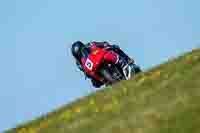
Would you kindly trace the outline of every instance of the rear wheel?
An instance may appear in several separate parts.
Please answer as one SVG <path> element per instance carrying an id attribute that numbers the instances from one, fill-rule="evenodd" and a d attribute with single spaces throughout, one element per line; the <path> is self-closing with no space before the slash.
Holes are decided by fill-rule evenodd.
<path id="1" fill-rule="evenodd" d="M 136 67 L 138 68 L 135 68 L 135 72 L 136 74 L 142 72 L 141 68 L 140 67 Z"/>
<path id="2" fill-rule="evenodd" d="M 130 65 L 132 68 L 132 72 L 130 73 L 135 74 L 142 72 L 141 68 L 135 64 L 130 64 Z"/>

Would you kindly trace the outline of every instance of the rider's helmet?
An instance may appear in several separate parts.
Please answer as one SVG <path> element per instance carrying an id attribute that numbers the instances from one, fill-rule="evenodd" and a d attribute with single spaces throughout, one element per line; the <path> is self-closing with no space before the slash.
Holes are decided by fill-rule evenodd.
<path id="1" fill-rule="evenodd" d="M 85 46 L 81 41 L 77 41 L 73 43 L 71 49 L 72 55 L 78 60 L 80 60 L 81 56 L 81 51 Z"/>

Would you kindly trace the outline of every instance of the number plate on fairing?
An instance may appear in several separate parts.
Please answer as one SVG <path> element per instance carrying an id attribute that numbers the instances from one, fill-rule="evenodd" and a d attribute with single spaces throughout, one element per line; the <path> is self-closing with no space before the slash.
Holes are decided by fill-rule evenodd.
<path id="1" fill-rule="evenodd" d="M 86 68 L 90 70 L 94 69 L 93 68 L 93 63 L 88 57 L 85 63 Z"/>

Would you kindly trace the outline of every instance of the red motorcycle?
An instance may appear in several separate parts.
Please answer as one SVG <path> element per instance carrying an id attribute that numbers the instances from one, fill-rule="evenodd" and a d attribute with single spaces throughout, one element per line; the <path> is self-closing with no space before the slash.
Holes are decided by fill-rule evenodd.
<path id="1" fill-rule="evenodd" d="M 132 76 L 139 72 L 141 72 L 141 69 L 136 65 L 132 59 L 129 60 L 127 64 L 124 68 L 123 70 L 113 63 L 105 60 L 104 57 L 109 50 L 110 52 L 110 49 L 106 49 L 96 48 L 94 51 L 89 54 L 87 59 L 85 60 L 87 61 L 82 62 L 84 65 L 84 69 L 86 73 L 94 78 L 98 81 L 106 85 L 109 85 L 117 82 L 121 80 L 129 80 L 131 77 Z"/>

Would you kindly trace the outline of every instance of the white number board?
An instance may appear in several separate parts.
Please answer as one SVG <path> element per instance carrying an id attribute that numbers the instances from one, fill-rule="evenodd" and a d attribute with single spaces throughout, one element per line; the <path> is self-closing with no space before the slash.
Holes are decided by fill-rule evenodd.
<path id="1" fill-rule="evenodd" d="M 88 57 L 85 63 L 85 66 L 90 70 L 92 70 L 93 66 L 93 63 Z"/>

